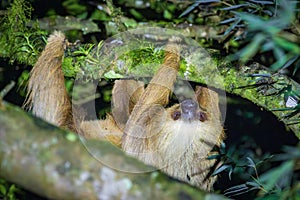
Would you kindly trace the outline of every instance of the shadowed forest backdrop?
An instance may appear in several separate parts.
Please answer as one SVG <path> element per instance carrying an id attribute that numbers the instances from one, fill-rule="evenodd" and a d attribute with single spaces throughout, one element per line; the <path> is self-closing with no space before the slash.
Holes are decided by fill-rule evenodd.
<path id="1" fill-rule="evenodd" d="M 236 199 L 300 199 L 299 167 L 300 153 L 299 144 L 300 130 L 300 101 L 300 23 L 300 1 L 276 0 L 252 0 L 248 1 L 236 0 L 154 1 L 133 0 L 99 1 L 93 0 L 87 1 L 73 0 L 53 1 L 31 0 L 1 0 L 0 11 L 0 99 L 21 107 L 25 98 L 25 90 L 30 71 L 46 43 L 47 36 L 56 29 L 64 32 L 70 42 L 80 41 L 77 47 L 66 52 L 63 64 L 63 69 L 66 79 L 66 86 L 71 95 L 73 82 L 77 75 L 86 71 L 85 61 L 89 56 L 92 49 L 104 40 L 115 34 L 128 30 L 148 26 L 155 26 L 172 29 L 180 32 L 187 37 L 195 39 L 202 47 L 206 48 L 216 62 L 224 79 L 227 98 L 227 108 L 224 125 L 227 138 L 222 148 L 223 165 L 214 172 L 221 177 L 215 185 L 215 192 Z M 111 91 L 113 82 L 122 72 L 117 71 L 100 78 L 95 68 L 88 71 L 90 80 L 102 78 L 101 85 L 98 89 L 97 110 L 99 118 L 103 117 L 110 109 Z M 160 63 L 164 54 L 150 47 L 148 49 L 129 53 L 126 57 L 134 67 L 144 63 Z M 41 198 L 6 180 L 0 178 L 0 198 L 9 199 Z M 197 77 L 192 77 L 192 85 L 197 82 L 203 84 Z"/>

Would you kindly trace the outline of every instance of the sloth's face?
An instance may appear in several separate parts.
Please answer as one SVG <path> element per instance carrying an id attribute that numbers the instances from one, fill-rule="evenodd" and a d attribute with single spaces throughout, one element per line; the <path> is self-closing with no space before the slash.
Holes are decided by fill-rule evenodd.
<path id="1" fill-rule="evenodd" d="M 199 121 L 203 122 L 207 120 L 207 116 L 206 113 L 200 110 L 199 107 L 198 103 L 192 99 L 184 99 L 180 104 L 180 109 L 174 111 L 171 115 L 172 119 L 174 120 L 178 120 L 180 119 L 187 122 L 198 121 Z"/>

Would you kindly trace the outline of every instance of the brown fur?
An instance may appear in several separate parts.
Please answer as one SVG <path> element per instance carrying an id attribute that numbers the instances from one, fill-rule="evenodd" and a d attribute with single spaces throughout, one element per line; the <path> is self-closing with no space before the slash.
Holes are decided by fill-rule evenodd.
<path id="1" fill-rule="evenodd" d="M 171 92 L 178 72 L 179 64 L 179 50 L 177 45 L 171 43 L 166 48 L 166 54 L 164 62 L 147 87 L 136 104 L 125 127 L 124 134 L 122 140 L 122 147 L 124 151 L 133 156 L 138 158 L 146 163 L 157 167 L 171 176 L 196 186 L 205 190 L 211 190 L 213 184 L 217 178 L 210 176 L 218 164 L 219 160 L 208 160 L 206 157 L 214 152 L 210 152 L 215 145 L 219 145 L 223 137 L 223 131 L 220 119 L 219 102 L 217 93 L 207 88 L 197 87 L 195 95 L 195 100 L 197 100 L 201 108 L 205 110 L 208 115 L 208 120 L 203 122 L 196 120 L 189 122 L 182 120 L 175 120 L 171 117 L 174 112 L 181 109 L 178 104 L 171 107 L 165 110 L 164 107 L 169 103 L 169 95 Z"/>
<path id="2" fill-rule="evenodd" d="M 84 121 L 81 123 L 80 128 L 82 131 L 82 135 L 87 139 L 94 139 L 105 140 L 109 141 L 118 146 L 121 146 L 121 144 L 122 130 L 120 129 L 111 115 L 107 114 L 106 120 L 102 120 Z"/>
<path id="3" fill-rule="evenodd" d="M 133 80 L 116 80 L 114 84 L 113 90 L 112 93 L 112 114 L 118 126 L 123 130 L 135 105 L 138 101 L 141 95 L 144 91 L 144 83 L 142 82 L 137 81 Z"/>
<path id="4" fill-rule="evenodd" d="M 65 37 L 61 32 L 55 31 L 48 39 L 48 43 L 38 59 L 31 72 L 28 87 L 27 99 L 25 105 L 28 109 L 32 110 L 33 114 L 57 126 L 69 128 L 69 129 L 73 130 L 74 125 L 71 110 L 71 104 L 64 85 L 64 76 L 61 67 L 63 57 L 65 48 L 67 43 Z"/>
<path id="5" fill-rule="evenodd" d="M 195 119 L 188 121 L 179 118 L 173 119 L 174 112 L 180 113 L 181 109 L 179 103 L 167 109 L 163 108 L 168 105 L 171 92 L 179 70 L 180 52 L 178 45 L 171 41 L 165 48 L 166 52 L 164 62 L 145 89 L 143 83 L 132 80 L 120 80 L 115 82 L 112 100 L 113 105 L 112 116 L 108 114 L 106 120 L 88 121 L 81 121 L 79 129 L 75 130 L 87 138 L 107 140 L 119 146 L 130 155 L 134 156 L 148 164 L 159 168 L 171 176 L 206 190 L 210 190 L 217 177 L 209 176 L 216 167 L 219 161 L 206 159 L 208 155 L 214 153 L 211 148 L 215 145 L 219 146 L 224 136 L 223 130 L 219 119 L 220 115 L 218 104 L 218 94 L 207 88 L 197 87 L 194 100 L 200 105 L 195 112 L 204 111 L 207 115 L 207 119 L 201 121 Z M 63 34 L 55 31 L 49 38 L 46 46 L 33 69 L 29 80 L 26 106 L 32 109 L 33 113 L 51 123 L 74 130 L 74 119 L 79 117 L 72 117 L 71 106 L 64 84 L 64 78 L 61 66 L 63 56 L 67 43 Z"/>

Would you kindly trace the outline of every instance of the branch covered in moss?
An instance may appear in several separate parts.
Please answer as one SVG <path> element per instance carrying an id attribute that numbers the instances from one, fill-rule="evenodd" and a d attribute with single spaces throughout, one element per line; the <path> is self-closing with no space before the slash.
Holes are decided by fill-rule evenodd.
<path id="1" fill-rule="evenodd" d="M 218 64 L 220 73 L 224 79 L 224 84 L 226 92 L 235 94 L 249 100 L 258 106 L 272 113 L 290 129 L 294 132 L 297 137 L 300 138 L 299 102 L 297 104 L 297 98 L 299 98 L 300 90 L 300 85 L 289 77 L 283 74 L 273 72 L 267 68 L 256 63 L 253 63 L 249 65 L 239 65 L 220 60 Z M 290 105 L 291 99 L 295 99 L 295 101 Z"/>
<path id="2" fill-rule="evenodd" d="M 300 105 L 298 102 L 300 95 L 300 85 L 285 74 L 276 73 L 267 68 L 256 63 L 248 65 L 241 65 L 237 63 L 230 62 L 224 58 L 217 52 L 210 53 L 210 55 L 203 53 L 201 49 L 187 49 L 187 52 L 183 52 L 182 60 L 180 65 L 179 76 L 183 79 L 211 86 L 230 93 L 238 95 L 249 100 L 258 106 L 272 113 L 289 128 L 293 131 L 298 138 L 300 138 L 300 119 L 299 121 Z M 80 59 L 81 67 L 76 77 L 80 79 L 83 75 L 92 79 L 97 79 L 110 78 L 110 79 L 134 77 L 148 77 L 153 75 L 162 61 L 164 55 L 162 51 L 157 50 L 157 47 L 138 41 L 136 45 L 132 40 L 128 42 L 123 38 L 122 43 L 125 49 L 133 49 L 129 51 L 124 50 L 122 46 L 107 50 L 105 44 L 99 46 L 87 53 L 84 62 L 82 58 Z M 134 49 L 137 45 L 140 49 Z M 70 64 L 69 68 L 73 67 Z M 66 59 L 72 59 L 71 57 Z"/>
<path id="3" fill-rule="evenodd" d="M 52 126 L 41 120 L 33 117 L 19 108 L 9 104 L 5 104 L 0 107 L 0 177 L 17 184 L 27 189 L 44 197 L 55 199 L 134 199 L 179 199 L 183 195 L 192 199 L 196 199 L 217 196 L 213 194 L 207 194 L 182 183 L 171 180 L 166 176 L 157 172 L 138 174 L 127 173 L 114 170 L 102 164 L 91 155 L 87 151 L 79 140 L 77 136 Z M 101 146 L 97 153 L 102 156 L 109 156 L 112 162 L 120 162 L 124 168 L 130 169 L 143 165 L 136 160 L 128 157 L 122 152 L 109 143 L 98 141 L 90 141 L 93 146 L 97 147 Z"/>

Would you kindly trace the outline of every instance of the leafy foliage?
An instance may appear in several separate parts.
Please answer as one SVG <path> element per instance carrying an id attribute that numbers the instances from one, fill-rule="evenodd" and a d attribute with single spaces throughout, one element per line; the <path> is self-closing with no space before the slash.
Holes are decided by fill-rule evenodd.
<path id="1" fill-rule="evenodd" d="M 282 75 L 278 73 L 271 74 L 269 73 L 258 73 L 256 74 L 244 74 L 249 77 L 253 77 L 253 80 L 249 82 L 249 85 L 239 87 L 240 89 L 245 88 L 256 88 L 257 91 L 262 94 L 266 96 L 269 96 L 274 95 L 278 96 L 282 95 L 284 97 L 285 107 L 286 108 L 280 108 L 272 109 L 272 111 L 286 111 L 284 117 L 283 115 L 283 120 L 285 120 L 286 124 L 299 123 L 299 118 L 290 119 L 295 116 L 299 113 L 300 105 L 299 107 L 300 92 L 298 88 L 293 88 L 293 87 L 290 81 L 288 81 L 284 80 Z"/>
<path id="2" fill-rule="evenodd" d="M 216 175 L 226 171 L 230 179 L 238 174 L 243 173 L 246 178 L 244 183 L 234 186 L 224 190 L 224 195 L 230 197 L 237 197 L 240 195 L 254 191 L 258 192 L 257 199 L 296 199 L 300 195 L 299 190 L 300 184 L 295 184 L 300 178 L 296 171 L 297 163 L 300 158 L 300 149 L 296 147 L 284 147 L 284 153 L 273 155 L 265 155 L 264 158 L 259 158 L 256 162 L 255 153 L 249 158 L 247 154 L 241 157 L 238 152 L 242 152 L 231 147 L 227 153 L 224 143 L 221 146 L 221 155 L 214 155 L 213 157 L 219 156 L 223 158 L 224 162 L 212 175 Z M 270 170 L 260 173 L 260 171 L 264 171 L 264 166 L 274 163 L 278 166 Z M 278 165 L 278 161 L 282 161 L 280 165 Z"/>
<path id="3" fill-rule="evenodd" d="M 282 0 L 274 0 L 259 1 L 255 0 L 247 1 L 200 1 L 196 0 L 194 4 L 187 8 L 180 16 L 188 15 L 193 9 L 201 4 L 213 3 L 218 3 L 217 10 L 225 17 L 218 23 L 221 25 L 226 25 L 227 27 L 222 36 L 227 40 L 239 41 L 240 45 L 236 52 L 230 56 L 233 59 L 238 59 L 243 62 L 246 62 L 258 55 L 269 61 L 265 64 L 270 65 L 270 68 L 277 71 L 281 69 L 284 69 L 293 65 L 294 67 L 293 74 L 300 68 L 300 59 L 299 55 L 300 51 L 300 41 L 297 35 L 299 35 L 299 25 L 296 21 L 296 16 L 299 15 L 299 9 L 296 8 L 298 1 Z M 272 53 L 272 57 L 268 59 L 269 54 Z"/>
<path id="4" fill-rule="evenodd" d="M 32 8 L 28 2 L 23 0 L 15 0 L 12 4 L 7 14 L 1 21 L 0 30 L 2 33 L 0 36 L 0 46 L 2 46 L 0 53 L 1 56 L 9 58 L 11 62 L 18 61 L 16 62 L 28 65 L 32 65 L 36 62 L 37 58 L 45 43 L 45 32 L 40 30 L 36 25 L 31 29 L 27 26 L 30 21 Z"/>
<path id="5" fill-rule="evenodd" d="M 0 198 L 3 199 L 9 200 L 13 200 L 17 199 L 16 194 L 20 193 L 21 191 L 21 190 L 17 188 L 14 184 L 10 184 L 4 180 L 2 179 L 0 179 Z"/>

